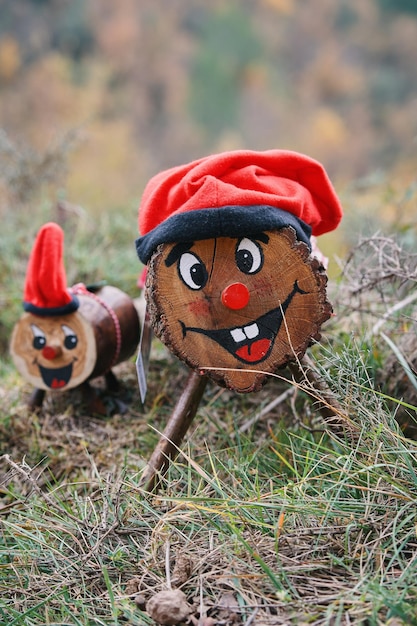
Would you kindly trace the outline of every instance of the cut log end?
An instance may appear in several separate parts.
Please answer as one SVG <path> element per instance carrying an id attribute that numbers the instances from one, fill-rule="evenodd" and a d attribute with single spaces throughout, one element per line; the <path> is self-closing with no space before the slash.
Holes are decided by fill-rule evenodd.
<path id="1" fill-rule="evenodd" d="M 331 315 L 332 308 L 326 297 L 327 276 L 321 263 L 311 256 L 307 245 L 297 240 L 293 228 L 289 228 L 261 233 L 256 237 L 206 239 L 179 245 L 163 243 L 155 252 L 149 264 L 146 293 L 151 320 L 155 333 L 171 351 L 194 370 L 205 374 L 219 384 L 239 392 L 252 392 L 260 389 L 270 374 L 303 355 L 312 342 L 319 339 L 321 326 Z"/>

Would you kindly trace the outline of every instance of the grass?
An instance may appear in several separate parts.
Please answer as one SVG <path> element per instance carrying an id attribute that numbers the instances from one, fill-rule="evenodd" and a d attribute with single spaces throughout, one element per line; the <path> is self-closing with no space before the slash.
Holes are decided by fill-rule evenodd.
<path id="1" fill-rule="evenodd" d="M 130 208 L 94 216 L 68 205 L 64 211 L 45 196 L 33 210 L 4 211 L 0 239 L 1 254 L 0 349 L 0 623 L 9 626 L 72 625 L 93 626 L 153 624 L 145 605 L 157 592 L 170 586 L 182 588 L 190 605 L 192 626 L 233 625 L 362 625 L 371 626 L 417 624 L 417 443 L 406 437 L 396 418 L 403 409 L 415 420 L 415 404 L 381 384 L 387 354 L 403 354 L 392 327 L 414 315 L 411 306 L 384 321 L 383 332 L 392 342 L 378 341 L 368 332 L 383 315 L 380 302 L 390 311 L 397 289 L 390 284 L 390 301 L 369 289 L 366 306 L 359 307 L 350 297 L 347 273 L 331 298 L 339 315 L 326 325 L 324 342 L 311 350 L 315 367 L 335 395 L 350 428 L 338 433 L 318 411 L 316 400 L 300 388 L 272 407 L 271 402 L 291 386 L 286 370 L 271 379 L 261 392 L 241 397 L 210 383 L 177 460 L 170 467 L 157 494 L 146 493 L 140 486 L 142 471 L 186 378 L 187 370 L 156 341 L 153 346 L 146 403 L 141 405 L 133 360 L 116 367 L 128 411 L 122 415 L 110 401 L 108 416 L 88 415 L 76 393 L 49 393 L 41 413 L 29 413 L 25 401 L 32 389 L 19 378 L 7 355 L 8 334 L 21 311 L 21 297 L 27 259 L 37 228 L 50 218 L 61 222 L 66 234 L 66 264 L 69 282 L 107 280 L 135 296 L 139 266 L 133 249 L 136 221 Z M 378 283 L 374 272 L 369 280 Z"/>
<path id="2" fill-rule="evenodd" d="M 1 512 L 2 540 L 0 574 L 0 613 L 5 624 L 152 624 L 145 610 L 145 601 L 175 578 L 185 556 L 193 567 L 178 580 L 197 617 L 211 616 L 219 622 L 283 624 L 417 624 L 417 508 L 417 444 L 405 438 L 391 414 L 384 409 L 383 399 L 362 379 L 367 369 L 362 352 L 355 343 L 345 347 L 339 362 L 333 351 L 330 369 L 339 365 L 338 389 L 342 378 L 345 385 L 340 400 L 350 388 L 349 413 L 358 429 L 354 439 L 337 437 L 324 427 L 311 433 L 302 426 L 289 428 L 287 415 L 269 414 L 270 422 L 256 424 L 250 433 L 241 434 L 234 421 L 253 411 L 252 399 L 231 396 L 210 386 L 187 443 L 166 476 L 161 490 L 155 495 L 146 494 L 138 484 L 146 455 L 142 441 L 152 444 L 152 424 L 146 424 L 157 391 L 154 379 L 144 414 L 93 421 L 82 415 L 76 423 L 80 449 L 63 470 L 57 439 L 68 452 L 74 417 L 48 414 L 25 421 L 25 435 L 34 445 L 27 445 L 26 454 L 2 455 L 4 506 Z M 261 394 L 261 402 L 266 400 L 266 390 L 277 393 L 283 382 L 272 380 Z M 131 441 L 126 443 L 124 429 L 137 430 Z M 61 421 L 60 433 L 51 434 L 53 420 Z M 176 363 L 160 361 L 171 374 Z M 120 436 L 120 446 L 115 455 L 113 436 Z M 297 402 L 306 408 L 310 401 L 303 395 Z M 326 363 L 326 349 L 321 348 L 320 363 Z M 126 375 L 133 364 L 124 364 Z M 41 443 L 49 437 L 47 450 Z"/>

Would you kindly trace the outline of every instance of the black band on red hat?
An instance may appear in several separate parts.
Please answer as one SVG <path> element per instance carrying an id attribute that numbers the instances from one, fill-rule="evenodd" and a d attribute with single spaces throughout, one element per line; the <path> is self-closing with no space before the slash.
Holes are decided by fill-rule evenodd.
<path id="1" fill-rule="evenodd" d="M 171 216 L 145 235 L 135 240 L 138 257 L 146 265 L 158 245 L 165 243 L 176 243 L 223 237 L 234 237 L 253 236 L 263 231 L 277 230 L 290 226 L 295 230 L 298 240 L 303 241 L 311 250 L 311 227 L 294 215 L 276 207 L 264 205 L 255 206 L 224 206 L 216 208 L 200 209 L 176 214 Z"/>
<path id="2" fill-rule="evenodd" d="M 40 307 L 35 305 L 30 302 L 23 302 L 23 309 L 27 312 L 43 317 L 50 317 L 61 316 L 72 313 L 78 309 L 80 305 L 80 301 L 76 295 L 72 295 L 71 301 L 66 304 L 62 306 L 54 307 Z"/>

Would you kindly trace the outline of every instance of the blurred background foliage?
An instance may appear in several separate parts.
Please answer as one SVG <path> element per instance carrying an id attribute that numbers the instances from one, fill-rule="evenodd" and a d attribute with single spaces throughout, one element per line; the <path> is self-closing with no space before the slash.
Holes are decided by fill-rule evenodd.
<path id="1" fill-rule="evenodd" d="M 344 182 L 378 169 L 391 170 L 399 166 L 416 166 L 417 103 L 417 3 L 413 0 L 264 0 L 255 3 L 250 0 L 117 0 L 0 0 L 0 124 L 12 137 L 26 141 L 37 150 L 45 150 L 61 134 L 78 127 L 82 139 L 71 157 L 66 190 L 73 201 L 98 209 L 120 205 L 139 197 L 144 183 L 155 171 L 215 151 L 238 148 L 263 149 L 278 147 L 300 150 L 322 161 L 332 177 Z"/>
<path id="2" fill-rule="evenodd" d="M 36 230 L 46 219 L 55 219 L 64 225 L 71 259 L 67 264 L 70 279 L 101 280 L 101 273 L 123 288 L 135 293 L 138 264 L 133 248 L 138 203 L 146 181 L 157 171 L 217 151 L 245 148 L 257 150 L 280 148 L 299 150 L 321 161 L 335 183 L 346 209 L 343 234 L 323 241 L 324 251 L 331 256 L 355 240 L 365 221 L 370 221 L 370 229 L 379 228 L 381 218 L 408 228 L 414 222 L 417 118 L 417 3 L 413 0 L 213 0 L 12 0 L 0 0 L 0 159 L 0 214 L 3 224 L 0 251 L 2 325 L 5 316 L 15 317 L 14 305 L 20 302 L 26 264 Z"/>

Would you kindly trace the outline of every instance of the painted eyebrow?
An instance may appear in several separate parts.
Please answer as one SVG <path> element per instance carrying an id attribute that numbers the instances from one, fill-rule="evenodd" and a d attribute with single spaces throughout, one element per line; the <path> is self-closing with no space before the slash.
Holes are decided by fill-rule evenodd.
<path id="1" fill-rule="evenodd" d="M 242 239 L 245 238 L 258 240 L 266 244 L 269 242 L 269 236 L 264 232 L 260 232 L 253 235 L 242 237 Z"/>
<path id="2" fill-rule="evenodd" d="M 165 260 L 165 264 L 168 268 L 175 263 L 183 253 L 189 250 L 194 244 L 194 242 L 182 242 L 177 244 L 176 244 L 170 252 Z"/>
<path id="3" fill-rule="evenodd" d="M 170 252 L 165 260 L 165 264 L 168 268 L 175 263 L 183 253 L 188 251 L 194 244 L 194 242 L 181 242 L 176 244 Z M 261 232 L 254 235 L 243 237 L 240 239 L 247 238 L 252 238 L 260 241 L 266 244 L 269 242 L 269 237 L 265 232 Z"/>

